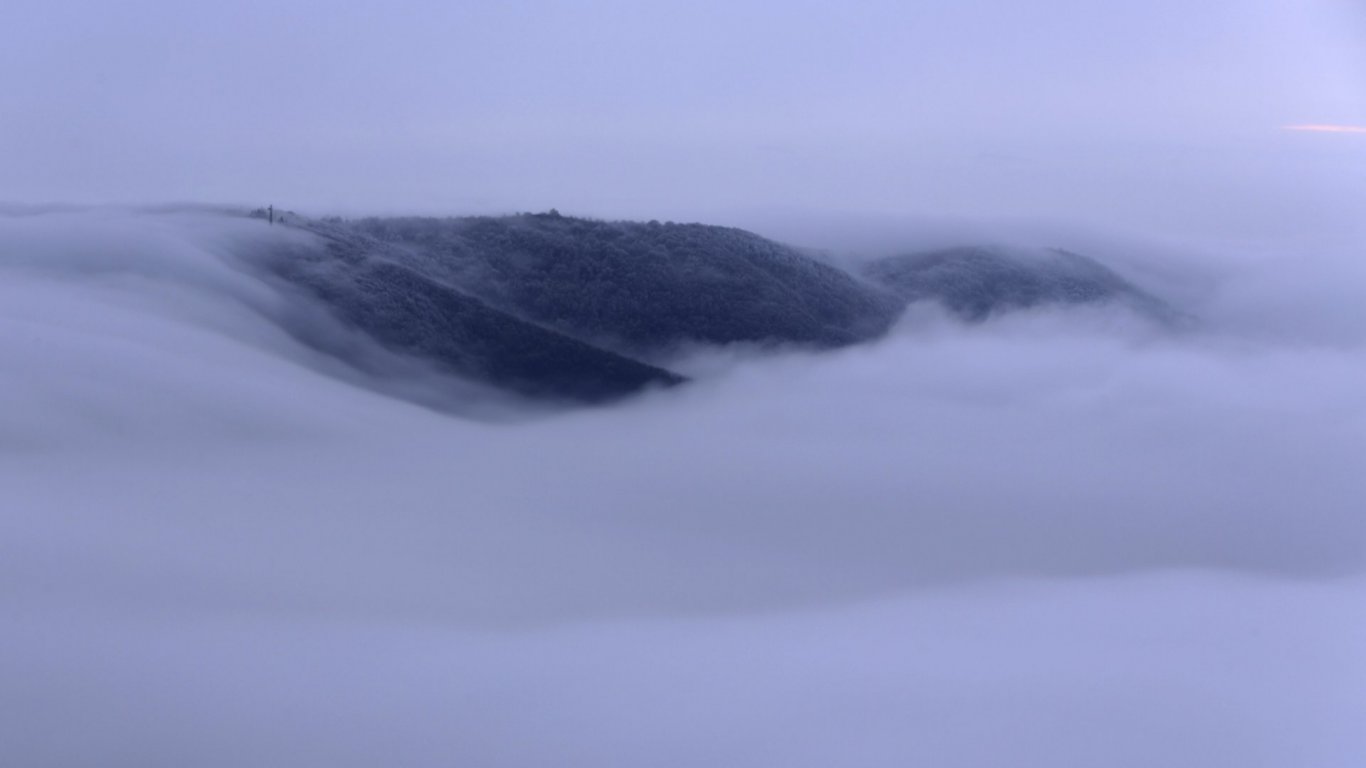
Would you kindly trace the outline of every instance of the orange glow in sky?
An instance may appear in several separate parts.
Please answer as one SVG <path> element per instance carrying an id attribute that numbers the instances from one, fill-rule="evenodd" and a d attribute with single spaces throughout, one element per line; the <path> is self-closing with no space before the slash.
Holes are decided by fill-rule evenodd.
<path id="1" fill-rule="evenodd" d="M 1308 132 L 1349 133 L 1366 134 L 1366 126 L 1323 124 L 1305 124 L 1303 125 L 1296 125 L 1284 126 L 1284 130 Z"/>

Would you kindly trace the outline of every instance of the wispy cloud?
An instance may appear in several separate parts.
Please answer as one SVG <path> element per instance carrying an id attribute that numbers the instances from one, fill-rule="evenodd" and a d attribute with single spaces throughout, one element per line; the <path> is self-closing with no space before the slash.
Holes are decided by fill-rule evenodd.
<path id="1" fill-rule="evenodd" d="M 1366 126 L 1345 125 L 1331 124 L 1302 124 L 1300 125 L 1293 125 L 1283 126 L 1283 130 L 1305 132 L 1344 133 L 1361 134 L 1366 134 Z"/>

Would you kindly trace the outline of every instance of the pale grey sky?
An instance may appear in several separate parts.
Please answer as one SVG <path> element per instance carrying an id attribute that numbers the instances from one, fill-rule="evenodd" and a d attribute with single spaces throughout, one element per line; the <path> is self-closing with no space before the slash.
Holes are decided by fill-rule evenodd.
<path id="1" fill-rule="evenodd" d="M 0 7 L 0 199 L 15 202 L 273 202 L 301 209 L 456 212 L 558 208 L 588 214 L 680 218 L 751 209 L 839 210 L 868 213 L 1042 216 L 1182 227 L 1187 218 L 1226 228 L 1286 210 L 1316 212 L 1366 194 L 1366 135 L 1287 132 L 1282 125 L 1310 123 L 1366 125 L 1366 5 L 1356 0 L 922 0 L 918 2 L 615 2 L 334 2 L 287 0 L 212 3 L 157 0 L 10 0 Z"/>

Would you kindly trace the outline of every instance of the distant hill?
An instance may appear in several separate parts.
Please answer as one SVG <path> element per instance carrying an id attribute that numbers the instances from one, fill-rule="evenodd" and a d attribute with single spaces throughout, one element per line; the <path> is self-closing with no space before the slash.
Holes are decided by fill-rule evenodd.
<path id="1" fill-rule="evenodd" d="M 865 266 L 865 276 L 909 302 L 935 300 L 965 320 L 980 321 L 994 314 L 1045 305 L 1074 305 L 1116 302 L 1149 317 L 1169 323 L 1178 316 L 1166 303 L 1138 288 L 1116 272 L 1091 258 L 1060 249 L 1034 250 L 979 247 L 963 247 L 882 258 Z"/>

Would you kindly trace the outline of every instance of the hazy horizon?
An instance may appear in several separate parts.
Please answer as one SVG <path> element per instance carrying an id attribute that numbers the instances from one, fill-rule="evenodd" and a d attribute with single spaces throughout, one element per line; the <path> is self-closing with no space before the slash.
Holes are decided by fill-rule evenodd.
<path id="1" fill-rule="evenodd" d="M 1366 126 L 1366 10 L 1349 0 L 1242 0 L 1087 3 L 1076 0 L 821 4 L 552 2 L 503 4 L 272 2 L 223 5 L 18 0 L 1 9 L 0 199 L 14 202 L 267 204 L 322 213 L 482 213 L 548 209 L 611 218 L 743 220 L 753 209 L 886 216 L 1039 218 L 1200 234 L 1263 227 L 1291 216 L 1332 222 L 1366 194 L 1366 134 L 1286 130 L 1297 125 Z"/>

